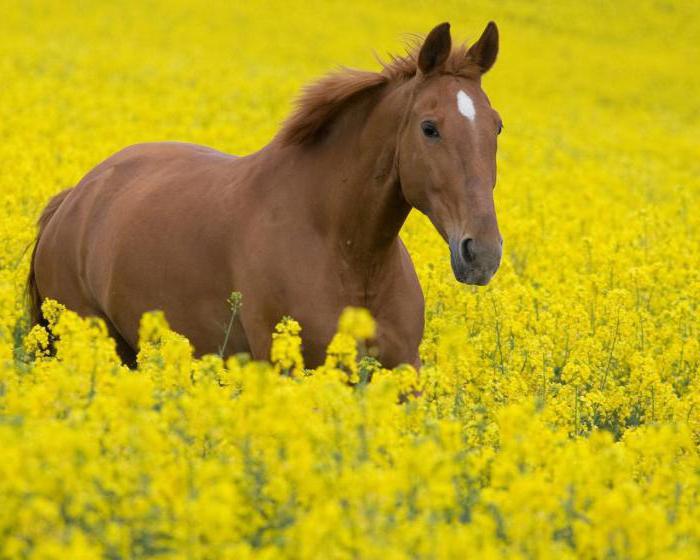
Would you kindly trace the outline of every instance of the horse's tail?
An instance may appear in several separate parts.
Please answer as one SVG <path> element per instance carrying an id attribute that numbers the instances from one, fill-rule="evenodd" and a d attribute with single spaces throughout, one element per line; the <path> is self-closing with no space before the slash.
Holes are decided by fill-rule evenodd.
<path id="1" fill-rule="evenodd" d="M 38 227 L 38 232 L 32 252 L 26 290 L 29 303 L 29 311 L 30 327 L 38 324 L 46 326 L 46 321 L 41 310 L 42 299 L 37 287 L 35 272 L 35 258 L 37 249 L 42 233 L 61 204 L 69 193 L 71 189 L 70 188 L 63 191 L 51 198 L 41 214 L 37 223 Z"/>

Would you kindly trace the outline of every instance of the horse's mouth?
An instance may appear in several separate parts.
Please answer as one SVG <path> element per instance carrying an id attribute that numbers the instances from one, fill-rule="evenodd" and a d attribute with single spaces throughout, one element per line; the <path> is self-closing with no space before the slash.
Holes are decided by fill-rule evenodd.
<path id="1" fill-rule="evenodd" d="M 479 258 L 465 256 L 463 249 L 459 243 L 450 242 L 451 267 L 456 280 L 463 284 L 484 286 L 488 284 L 499 268 L 501 257 L 501 253 L 490 255 L 483 255 Z"/>
<path id="2" fill-rule="evenodd" d="M 487 286 L 497 271 L 489 272 L 479 269 L 466 269 L 463 267 L 455 268 L 453 263 L 453 272 L 456 280 L 461 283 L 469 285 Z"/>

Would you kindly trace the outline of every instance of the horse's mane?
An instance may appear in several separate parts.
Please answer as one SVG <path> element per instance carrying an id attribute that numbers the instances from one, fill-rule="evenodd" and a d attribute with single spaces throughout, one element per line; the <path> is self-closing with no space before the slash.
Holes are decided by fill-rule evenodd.
<path id="1" fill-rule="evenodd" d="M 418 71 L 417 62 L 420 44 L 417 38 L 412 46 L 404 56 L 390 55 L 387 61 L 378 60 L 383 68 L 378 72 L 364 71 L 346 68 L 342 68 L 305 87 L 297 101 L 297 108 L 286 121 L 278 135 L 284 144 L 304 144 L 311 143 L 319 139 L 326 127 L 343 109 L 347 104 L 363 95 L 371 94 L 392 83 L 399 84 L 413 78 Z M 453 50 L 441 69 L 441 73 L 471 78 L 479 77 L 480 72 L 478 66 L 469 58 L 466 45 L 461 45 Z"/>

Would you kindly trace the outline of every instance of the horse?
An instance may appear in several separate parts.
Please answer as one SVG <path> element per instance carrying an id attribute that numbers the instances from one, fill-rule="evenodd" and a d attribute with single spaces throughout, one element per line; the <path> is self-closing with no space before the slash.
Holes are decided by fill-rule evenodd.
<path id="1" fill-rule="evenodd" d="M 398 234 L 412 207 L 426 215 L 449 246 L 452 272 L 459 283 L 486 285 L 499 267 L 503 248 L 492 197 L 496 179 L 496 148 L 502 122 L 481 87 L 481 76 L 493 66 L 498 52 L 498 28 L 490 21 L 474 45 L 453 47 L 448 22 L 436 26 L 403 55 L 390 57 L 378 71 L 338 69 L 303 89 L 296 107 L 269 144 L 248 156 L 236 157 L 205 146 L 174 142 L 146 143 L 124 148 L 95 167 L 75 186 L 53 197 L 41 214 L 27 282 L 31 324 L 46 324 L 40 308 L 43 298 L 53 298 L 79 314 L 103 319 L 124 364 L 136 363 L 139 323 L 143 312 L 162 309 L 172 328 L 189 339 L 196 355 L 249 353 L 253 359 L 268 359 L 274 326 L 284 315 L 296 318 L 303 328 L 303 357 L 308 368 L 322 364 L 341 311 L 347 306 L 365 307 L 378 323 L 374 343 L 380 362 L 388 368 L 404 363 L 420 366 L 418 349 L 424 330 L 424 298 L 411 258 Z M 243 305 L 234 320 L 225 348 L 220 347 L 231 312 L 226 300 L 233 290 L 242 293 Z"/>

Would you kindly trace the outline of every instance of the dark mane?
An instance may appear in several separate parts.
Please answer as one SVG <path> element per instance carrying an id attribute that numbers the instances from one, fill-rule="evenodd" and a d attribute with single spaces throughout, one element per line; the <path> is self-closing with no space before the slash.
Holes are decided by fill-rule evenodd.
<path id="1" fill-rule="evenodd" d="M 296 109 L 286 121 L 278 134 L 284 144 L 303 144 L 313 142 L 319 138 L 326 127 L 343 109 L 348 103 L 362 95 L 373 93 L 390 83 L 400 83 L 410 79 L 416 75 L 419 46 L 418 41 L 404 56 L 390 55 L 387 61 L 379 61 L 383 68 L 378 72 L 364 71 L 346 68 L 333 72 L 303 88 L 302 92 L 296 103 Z M 452 50 L 440 73 L 470 78 L 474 78 L 480 76 L 479 67 L 468 57 L 466 45 L 462 45 Z"/>

